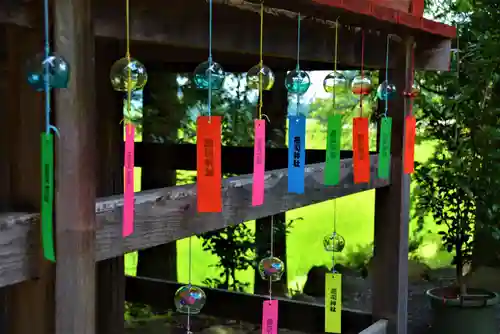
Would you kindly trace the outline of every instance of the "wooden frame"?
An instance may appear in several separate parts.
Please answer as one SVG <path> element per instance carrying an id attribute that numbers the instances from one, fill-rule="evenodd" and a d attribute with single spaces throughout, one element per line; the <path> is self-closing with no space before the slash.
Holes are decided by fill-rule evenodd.
<path id="1" fill-rule="evenodd" d="M 266 202 L 260 207 L 251 207 L 251 189 L 252 175 L 247 175 L 225 179 L 223 183 L 223 213 L 196 214 L 196 185 L 178 186 L 136 193 L 135 234 L 125 240 L 121 236 L 121 220 L 123 201 L 123 196 L 113 196 L 97 200 L 96 206 L 97 222 L 95 261 L 99 261 L 119 256 L 125 253 L 159 245 L 193 235 L 224 228 L 226 226 L 236 224 L 324 201 L 371 189 L 388 186 L 388 181 L 376 178 L 377 156 L 371 156 L 371 174 L 372 182 L 368 184 L 352 184 L 352 159 L 342 160 L 341 180 L 339 186 L 329 187 L 322 185 L 324 164 L 309 165 L 306 169 L 305 195 L 287 194 L 287 169 L 283 169 L 266 172 Z M 0 287 L 12 284 L 36 277 L 37 265 L 31 250 L 38 248 L 39 242 L 33 236 L 37 228 L 38 214 L 0 214 L 0 228 L 3 232 L 0 236 L 0 253 L 4 252 L 11 255 L 7 258 L 0 258 Z"/>

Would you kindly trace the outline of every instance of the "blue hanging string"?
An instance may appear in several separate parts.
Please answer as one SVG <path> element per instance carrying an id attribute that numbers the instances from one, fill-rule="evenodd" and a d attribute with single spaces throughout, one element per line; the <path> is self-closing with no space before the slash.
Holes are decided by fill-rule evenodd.
<path id="1" fill-rule="evenodd" d="M 300 68 L 300 54 L 301 26 L 301 15 L 302 14 L 298 13 L 298 17 L 297 34 L 297 61 L 296 68 L 297 74 L 299 74 Z M 298 117 L 300 113 L 300 94 L 297 94 L 297 104 L 296 113 Z"/>
<path id="2" fill-rule="evenodd" d="M 49 0 L 44 0 L 44 58 L 43 62 L 44 68 L 44 80 L 45 102 L 45 117 L 46 127 L 45 131 L 48 135 L 52 129 L 58 137 L 59 135 L 58 129 L 54 126 L 50 124 L 51 102 L 50 72 L 50 41 L 49 18 Z"/>
<path id="3" fill-rule="evenodd" d="M 387 35 L 386 48 L 386 60 L 385 79 L 386 83 L 385 88 L 385 106 L 384 117 L 387 117 L 388 113 L 388 98 L 389 78 L 389 73 L 388 69 L 389 65 L 389 47 L 391 35 Z"/>
<path id="4" fill-rule="evenodd" d="M 209 67 L 208 80 L 209 78 L 208 87 L 208 104 L 207 109 L 208 107 L 209 122 L 211 119 L 211 115 L 212 93 L 212 68 L 213 64 L 212 51 L 212 34 L 213 12 L 213 1 L 209 0 L 209 54 L 208 59 Z"/>

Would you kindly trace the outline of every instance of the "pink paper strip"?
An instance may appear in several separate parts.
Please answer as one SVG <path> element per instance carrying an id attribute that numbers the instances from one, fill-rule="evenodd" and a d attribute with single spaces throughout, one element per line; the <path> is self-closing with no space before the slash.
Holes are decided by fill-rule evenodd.
<path id="1" fill-rule="evenodd" d="M 125 186 L 124 191 L 123 221 L 122 232 L 123 237 L 126 237 L 132 234 L 134 230 L 134 148 L 135 126 L 132 124 L 127 124 L 126 127 L 125 150 L 124 161 L 125 172 L 124 179 Z"/>
<path id="2" fill-rule="evenodd" d="M 263 307 L 262 330 L 262 334 L 278 334 L 278 300 L 267 300 L 263 302 Z"/>
<path id="3" fill-rule="evenodd" d="M 252 206 L 261 206 L 264 202 L 264 184 L 265 162 L 265 126 L 266 128 L 265 120 L 254 120 L 254 131 L 255 135 L 254 146 L 254 166 L 253 175 L 252 198 Z"/>

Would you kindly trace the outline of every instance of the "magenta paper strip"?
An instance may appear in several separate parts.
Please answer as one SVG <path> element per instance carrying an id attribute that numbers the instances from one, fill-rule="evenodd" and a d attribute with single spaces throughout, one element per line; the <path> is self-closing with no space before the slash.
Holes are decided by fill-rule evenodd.
<path id="1" fill-rule="evenodd" d="M 124 195 L 123 220 L 123 230 L 122 228 L 123 237 L 126 237 L 132 234 L 134 230 L 134 149 L 135 127 L 133 124 L 127 124 L 126 127 L 125 150 L 124 163 L 125 169 L 124 184 L 125 182 Z"/>
<path id="2" fill-rule="evenodd" d="M 278 334 L 278 300 L 267 300 L 263 302 L 263 307 L 262 330 L 262 334 Z"/>
<path id="3" fill-rule="evenodd" d="M 253 175 L 252 198 L 252 206 L 261 206 L 264 202 L 264 188 L 265 158 L 265 126 L 266 128 L 265 120 L 254 120 L 254 131 L 255 135 L 254 146 L 254 164 Z"/>

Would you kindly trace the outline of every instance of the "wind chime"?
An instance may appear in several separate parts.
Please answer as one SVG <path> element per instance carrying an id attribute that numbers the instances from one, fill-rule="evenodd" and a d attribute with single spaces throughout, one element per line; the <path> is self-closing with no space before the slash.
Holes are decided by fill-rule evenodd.
<path id="1" fill-rule="evenodd" d="M 59 136 L 58 129 L 50 123 L 51 109 L 51 89 L 56 88 L 67 88 L 69 82 L 70 70 L 69 65 L 64 58 L 51 52 L 51 48 L 49 24 L 49 0 L 44 0 L 44 52 L 39 54 L 31 61 L 27 64 L 27 78 L 28 84 L 38 92 L 45 92 L 45 131 L 41 135 L 41 176 L 42 192 L 41 215 L 42 243 L 44 257 L 50 261 L 55 261 L 55 253 L 53 233 L 53 211 L 54 189 L 54 140 L 53 133 Z"/>
<path id="2" fill-rule="evenodd" d="M 131 57 L 130 48 L 130 9 L 129 0 L 125 0 L 126 52 L 124 57 L 116 61 L 112 66 L 110 70 L 110 78 L 111 84 L 114 90 L 120 92 L 126 92 L 126 112 L 123 119 L 125 127 L 125 142 L 124 165 L 124 200 L 122 230 L 122 236 L 126 237 L 130 235 L 134 232 L 134 167 L 135 126 L 133 116 L 131 111 L 132 93 L 134 91 L 142 90 L 146 84 L 148 79 L 147 72 L 144 65 L 137 60 Z"/>
<path id="3" fill-rule="evenodd" d="M 305 161 L 305 147 L 306 117 L 304 114 L 300 99 L 308 90 L 311 84 L 310 78 L 306 71 L 300 70 L 300 53 L 301 31 L 301 22 L 302 18 L 300 13 L 298 13 L 297 24 L 297 64 L 295 70 L 289 72 L 286 77 L 285 84 L 288 93 L 296 97 L 296 107 L 290 103 L 288 107 L 289 128 L 288 149 L 288 192 L 300 194 L 304 193 Z"/>
<path id="4" fill-rule="evenodd" d="M 278 300 L 272 300 L 272 283 L 280 280 L 285 270 L 285 265 L 280 259 L 274 256 L 274 219 L 271 215 L 270 233 L 271 237 L 270 244 L 270 256 L 263 259 L 259 262 L 258 268 L 261 278 L 269 282 L 269 299 L 263 302 L 262 329 L 263 334 L 278 334 Z"/>
<path id="5" fill-rule="evenodd" d="M 263 51 L 264 5 L 262 0 L 260 7 L 260 59 L 259 63 L 251 68 L 247 73 L 247 87 L 251 89 L 258 89 L 259 93 L 258 110 L 258 117 L 254 122 L 254 164 L 252 190 L 252 206 L 261 206 L 264 202 L 264 190 L 265 158 L 266 130 L 266 123 L 262 113 L 263 103 L 263 91 L 267 91 L 271 90 L 274 84 L 275 78 L 274 74 L 270 68 L 263 64 Z"/>
<path id="6" fill-rule="evenodd" d="M 334 65 L 334 71 L 327 75 L 324 80 L 323 85 L 325 91 L 332 94 L 333 115 L 328 116 L 327 135 L 327 145 L 324 180 L 326 185 L 334 186 L 339 184 L 340 166 L 340 155 L 342 123 L 342 116 L 337 109 L 336 98 L 338 93 L 344 93 L 347 89 L 347 79 L 337 70 L 338 58 L 338 35 L 339 23 L 337 19 L 335 30 Z M 341 252 L 345 246 L 345 239 L 337 232 L 336 223 L 337 217 L 336 199 L 333 200 L 334 211 L 333 224 L 333 233 L 326 236 L 323 240 L 324 250 L 332 253 L 332 273 L 327 274 L 325 280 L 325 332 L 334 333 L 340 333 L 341 329 L 341 274 L 335 271 L 335 252 Z"/>
<path id="7" fill-rule="evenodd" d="M 198 212 L 222 212 L 221 181 L 222 183 L 221 164 L 221 116 L 212 116 L 212 92 L 222 89 L 226 74 L 221 65 L 213 61 L 212 50 L 213 1 L 209 0 L 209 44 L 208 48 L 209 52 L 208 59 L 197 66 L 194 72 L 193 78 L 196 88 L 208 91 L 207 116 L 200 115 L 197 119 L 197 207 Z"/>

